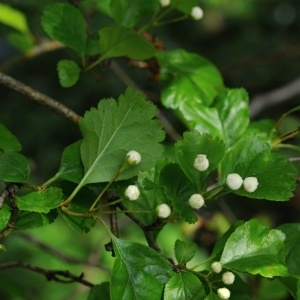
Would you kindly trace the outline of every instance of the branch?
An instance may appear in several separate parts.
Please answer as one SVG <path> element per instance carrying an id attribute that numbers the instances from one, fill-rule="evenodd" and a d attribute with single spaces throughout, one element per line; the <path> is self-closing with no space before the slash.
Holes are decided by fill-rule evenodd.
<path id="1" fill-rule="evenodd" d="M 99 264 L 88 262 L 75 257 L 72 257 L 56 249 L 28 234 L 23 232 L 20 232 L 15 234 L 34 244 L 42 250 L 43 250 L 60 259 L 68 263 L 73 264 L 79 264 L 86 265 L 103 269 Z"/>
<path id="2" fill-rule="evenodd" d="M 83 273 L 78 276 L 72 274 L 68 271 L 56 270 L 47 270 L 21 261 L 17 261 L 15 262 L 11 262 L 0 264 L 0 270 L 19 267 L 22 268 L 36 272 L 44 275 L 47 279 L 49 281 L 53 280 L 54 281 L 62 283 L 72 283 L 77 282 L 89 287 L 95 286 L 91 283 L 83 279 Z"/>
<path id="3" fill-rule="evenodd" d="M 295 96 L 299 94 L 300 94 L 300 78 L 298 78 L 293 81 L 277 89 L 271 91 L 267 93 L 253 97 L 251 102 L 250 105 L 250 113 L 252 117 L 254 117 L 258 115 L 262 111 L 267 108 L 283 102 L 288 99 L 290 99 Z"/>
<path id="4" fill-rule="evenodd" d="M 66 119 L 76 124 L 80 121 L 80 116 L 70 109 L 62 104 L 46 95 L 39 92 L 24 84 L 9 76 L 4 73 L 0 72 L 0 84 L 9 88 L 27 97 L 32 101 L 40 105 L 44 106 L 60 115 Z"/>

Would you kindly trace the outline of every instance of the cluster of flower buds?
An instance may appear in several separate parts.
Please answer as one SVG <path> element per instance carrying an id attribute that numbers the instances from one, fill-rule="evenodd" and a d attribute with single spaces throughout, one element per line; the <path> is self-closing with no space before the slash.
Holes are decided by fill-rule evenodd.
<path id="1" fill-rule="evenodd" d="M 232 272 L 228 271 L 227 271 L 222 274 L 222 282 L 227 285 L 229 285 L 233 284 L 235 279 L 235 276 Z M 230 295 L 231 293 L 229 289 L 225 287 L 224 287 L 217 289 L 217 293 L 220 299 L 225 299 L 225 300 L 230 298 Z M 222 270 L 222 265 L 220 262 L 216 261 L 211 264 L 211 268 L 214 273 L 220 273 Z"/>
<path id="2" fill-rule="evenodd" d="M 226 179 L 226 183 L 229 188 L 233 190 L 237 190 L 243 185 L 244 190 L 250 193 L 254 192 L 257 188 L 259 183 L 256 177 L 248 177 L 243 180 L 241 176 L 240 175 L 236 173 L 231 173 L 233 174 L 229 174 Z"/>

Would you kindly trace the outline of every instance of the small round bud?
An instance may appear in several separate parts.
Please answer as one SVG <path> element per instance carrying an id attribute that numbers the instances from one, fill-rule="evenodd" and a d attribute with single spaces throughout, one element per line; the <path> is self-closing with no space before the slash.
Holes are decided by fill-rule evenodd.
<path id="1" fill-rule="evenodd" d="M 166 204 L 161 204 L 156 207 L 156 212 L 159 218 L 166 218 L 170 216 L 171 212 L 171 211 L 170 207 Z"/>
<path id="2" fill-rule="evenodd" d="M 222 264 L 219 262 L 215 262 L 211 264 L 211 268 L 214 273 L 220 273 L 222 270 Z"/>
<path id="3" fill-rule="evenodd" d="M 206 155 L 202 154 L 201 154 L 197 155 L 197 156 L 194 161 L 194 165 L 195 169 L 197 169 L 199 171 L 203 171 L 207 170 L 207 169 L 209 166 L 209 160 L 208 160 Z"/>
<path id="4" fill-rule="evenodd" d="M 200 194 L 194 194 L 189 198 L 188 202 L 191 207 L 195 209 L 199 209 L 203 206 L 205 201 L 204 200 L 203 196 Z"/>
<path id="5" fill-rule="evenodd" d="M 165 7 L 170 5 L 170 0 L 160 0 L 160 3 L 162 7 Z"/>
<path id="6" fill-rule="evenodd" d="M 225 300 L 230 298 L 230 294 L 231 294 L 229 290 L 226 288 L 219 288 L 217 291 L 217 293 L 220 299 L 224 299 Z"/>
<path id="7" fill-rule="evenodd" d="M 231 272 L 227 271 L 229 272 L 225 272 L 222 276 L 222 280 L 224 284 L 229 285 L 233 284 L 233 283 L 235 279 L 235 275 Z"/>
<path id="8" fill-rule="evenodd" d="M 202 9 L 200 7 L 196 6 L 192 8 L 191 13 L 191 17 L 195 20 L 199 20 L 203 18 L 203 14 L 204 14 Z"/>
<path id="9" fill-rule="evenodd" d="M 137 164 L 141 162 L 141 157 L 140 153 L 139 153 L 136 151 L 133 150 L 129 151 L 126 155 L 126 159 L 128 163 L 128 164 L 132 166 Z"/>
<path id="10" fill-rule="evenodd" d="M 258 185 L 258 181 L 256 177 L 248 177 L 244 179 L 243 186 L 246 191 L 250 193 L 254 192 L 257 189 Z"/>
<path id="11" fill-rule="evenodd" d="M 233 190 L 238 190 L 241 186 L 243 184 L 243 180 L 240 175 L 236 173 L 231 173 L 233 174 L 229 174 L 226 179 L 226 183 L 229 188 Z"/>
<path id="12" fill-rule="evenodd" d="M 125 195 L 128 199 L 132 201 L 137 200 L 140 194 L 140 192 L 137 186 L 135 185 L 129 185 L 125 191 Z"/>

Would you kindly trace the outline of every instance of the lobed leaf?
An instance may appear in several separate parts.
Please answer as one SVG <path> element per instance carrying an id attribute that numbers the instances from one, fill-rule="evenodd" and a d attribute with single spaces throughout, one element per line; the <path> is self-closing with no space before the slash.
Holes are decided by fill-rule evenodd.
<path id="1" fill-rule="evenodd" d="M 165 287 L 164 294 L 164 300 L 184 299 L 187 300 L 204 300 L 207 294 L 206 293 L 203 285 L 199 279 L 195 275 L 185 271 L 181 271 L 173 275 L 167 283 Z"/>
<path id="2" fill-rule="evenodd" d="M 125 300 L 129 299 L 134 300 L 144 300 L 161 299 L 163 292 L 164 286 L 169 279 L 174 273 L 169 265 L 168 261 L 156 252 L 147 246 L 119 239 L 112 235 L 112 239 L 114 246 L 114 250 L 116 255 L 116 259 L 113 267 L 111 279 L 111 300 Z"/>
<path id="3" fill-rule="evenodd" d="M 78 80 L 79 79 L 80 71 L 81 71 L 78 65 L 74 61 L 65 59 L 59 61 L 57 67 L 59 79 L 59 81 L 62 87 L 70 87 L 74 85 Z"/>
<path id="4" fill-rule="evenodd" d="M 126 56 L 130 58 L 135 59 L 144 60 L 153 56 L 156 51 L 154 47 L 141 36 L 132 29 L 123 27 L 116 27 L 105 27 L 99 31 L 100 42 L 100 52 L 102 55 L 102 59 L 106 59 L 111 57 L 115 57 Z"/>
<path id="5" fill-rule="evenodd" d="M 20 143 L 16 137 L 2 124 L 0 124 L 0 137 L 1 135 L 0 144 L 0 148 L 3 152 L 12 151 L 19 151 L 23 148 L 22 147 Z"/>
<path id="6" fill-rule="evenodd" d="M 11 207 L 7 204 L 5 202 L 0 210 L 0 230 L 4 229 L 8 224 L 11 216 Z"/>
<path id="7" fill-rule="evenodd" d="M 57 208 L 62 201 L 63 194 L 61 189 L 54 187 L 50 187 L 50 188 L 40 191 L 30 193 L 24 196 L 18 197 L 20 196 L 16 196 L 16 202 L 19 209 L 22 210 L 41 213 L 49 213 L 51 209 L 56 208 Z"/>
<path id="8" fill-rule="evenodd" d="M 87 37 L 85 21 L 82 15 L 79 10 L 72 5 L 67 3 L 54 3 L 48 5 L 44 11 L 42 17 L 42 24 L 43 28 L 48 35 L 52 38 L 60 42 L 74 50 L 78 52 L 80 56 L 84 56 L 85 50 Z"/>
<path id="9" fill-rule="evenodd" d="M 273 229 L 271 230 L 261 223 L 263 222 L 256 219 L 252 219 L 238 227 L 231 235 L 228 239 L 225 245 L 220 261 L 225 268 L 232 269 L 241 272 L 247 272 L 253 274 L 259 274 L 265 277 L 284 276 L 288 275 L 288 271 L 285 264 L 284 245 L 285 235 L 281 231 Z"/>
<path id="10" fill-rule="evenodd" d="M 198 245 L 192 242 L 186 242 L 178 240 L 176 240 L 175 245 L 175 255 L 176 259 L 179 264 L 184 264 L 190 261 L 195 255 L 198 249 Z"/>
<path id="11" fill-rule="evenodd" d="M 29 163 L 27 158 L 21 154 L 16 152 L 6 152 L 4 153 L 0 153 L 0 180 L 11 182 L 24 182 L 29 177 L 30 169 Z"/>
<path id="12" fill-rule="evenodd" d="M 126 155 L 130 150 L 134 150 L 140 153 L 142 159 L 140 163 L 124 171 L 116 180 L 123 180 L 136 176 L 138 172 L 152 168 L 160 157 L 163 151 L 163 147 L 160 143 L 164 137 L 164 133 L 161 128 L 161 124 L 157 121 L 152 119 L 155 114 L 155 106 L 150 102 L 146 101 L 143 95 L 131 88 L 128 88 L 124 95 L 120 95 L 118 103 L 113 99 L 105 99 L 100 102 L 97 109 L 93 108 L 83 116 L 80 122 L 80 126 L 83 136 L 83 140 L 81 146 L 81 154 L 85 175 L 79 184 L 79 188 L 87 183 L 108 182 L 116 175 L 123 163 Z"/>
<path id="13" fill-rule="evenodd" d="M 197 183 L 198 181 L 203 182 L 207 175 L 216 168 L 222 159 L 225 153 L 225 146 L 223 142 L 217 138 L 213 138 L 210 134 L 201 134 L 197 131 L 193 131 L 184 133 L 183 139 L 177 142 L 175 146 L 176 155 L 178 162 L 185 174 L 193 183 Z M 194 167 L 194 160 L 198 154 L 202 154 L 207 155 L 207 159 L 209 160 L 209 165 L 208 169 L 202 172 L 197 171 Z M 206 187 L 201 187 L 204 192 Z"/>

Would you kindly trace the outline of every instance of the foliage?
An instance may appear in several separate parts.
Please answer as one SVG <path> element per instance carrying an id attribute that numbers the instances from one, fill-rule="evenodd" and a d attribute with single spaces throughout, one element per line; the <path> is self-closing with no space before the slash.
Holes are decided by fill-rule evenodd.
<path id="1" fill-rule="evenodd" d="M 101 99 L 96 107 L 90 108 L 77 123 L 82 137 L 63 150 L 60 167 L 55 175 L 42 184 L 34 183 L 29 161 L 22 152 L 21 142 L 4 125 L 0 124 L 0 178 L 3 188 L 0 198 L 0 231 L 3 238 L 18 232 L 61 222 L 60 215 L 68 226 L 78 234 L 90 233 L 99 225 L 106 230 L 111 240 L 104 248 L 115 257 L 109 281 L 100 279 L 94 284 L 83 281 L 83 277 L 61 272 L 57 274 L 90 287 L 88 299 L 198 299 L 218 299 L 218 289 L 223 288 L 222 275 L 214 273 L 210 267 L 212 262 L 219 261 L 224 269 L 235 274 L 236 280 L 228 288 L 231 293 L 230 299 L 251 299 L 250 284 L 252 274 L 263 278 L 280 280 L 284 289 L 298 300 L 300 292 L 299 245 L 298 240 L 299 224 L 285 224 L 271 229 L 257 218 L 232 223 L 205 259 L 196 259 L 201 249 L 196 241 L 178 240 L 168 248 L 174 248 L 174 257 L 169 257 L 157 244 L 157 235 L 170 224 L 178 222 L 195 224 L 201 220 L 201 212 L 191 208 L 188 201 L 193 194 L 201 194 L 205 200 L 205 207 L 212 207 L 219 199 L 229 195 L 240 199 L 251 198 L 254 206 L 260 201 L 287 201 L 292 197 L 296 187 L 297 170 L 279 150 L 288 145 L 285 141 L 299 133 L 299 128 L 280 134 L 277 127 L 287 116 L 299 110 L 299 106 L 289 111 L 276 123 L 265 120 L 254 122 L 250 121 L 248 93 L 242 88 L 227 88 L 216 66 L 200 55 L 182 49 L 164 50 L 152 38 L 151 31 L 154 27 L 188 18 L 192 7 L 197 6 L 197 0 L 173 1 L 165 9 L 156 1 L 131 1 L 109 0 L 96 3 L 92 1 L 74 1 L 76 5 L 68 3 L 51 3 L 42 10 L 41 25 L 51 41 L 73 54 L 57 62 L 58 80 L 63 88 L 72 88 L 87 73 L 94 75 L 100 65 L 122 58 L 131 63 L 141 63 L 152 69 L 153 75 L 162 81 L 161 102 L 164 107 L 170 109 L 187 128 L 181 139 L 170 144 L 164 142 L 165 134 L 162 123 L 155 119 L 157 108 L 143 93 L 130 86 L 117 99 L 109 98 Z M 23 13 L 6 5 L 0 4 L 10 18 L 0 17 L 0 21 L 20 34 L 14 45 L 25 54 L 38 46 Z M 233 191 L 227 183 L 227 175 L 237 173 L 243 179 L 255 176 L 259 185 L 252 191 L 243 186 Z M 139 242 L 123 236 L 117 221 L 122 222 L 124 214 L 143 231 Z M 97 16 L 107 15 L 114 24 L 100 28 L 89 22 L 88 14 L 92 11 Z M 205 155 L 209 163 L 203 172 L 195 169 L 194 162 L 198 154 Z M 140 190 L 138 199 L 127 199 L 123 193 L 129 185 L 134 185 Z M 134 165 L 128 161 L 127 153 L 133 150 L 140 154 L 142 161 Z M 157 206 L 164 204 L 171 208 L 171 214 L 165 218 L 157 215 Z M 59 281 L 56 274 L 25 266 L 46 275 L 47 279 Z M 0 250 L 11 250 L 0 244 Z M 110 229 L 105 216 L 109 216 Z M 131 228 L 126 222 L 124 227 Z"/>

